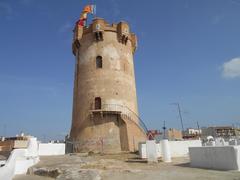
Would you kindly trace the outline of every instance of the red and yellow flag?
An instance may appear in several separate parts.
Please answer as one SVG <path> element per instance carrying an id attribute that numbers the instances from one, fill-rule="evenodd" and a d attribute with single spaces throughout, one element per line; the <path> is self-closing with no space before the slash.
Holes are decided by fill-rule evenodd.
<path id="1" fill-rule="evenodd" d="M 83 12 L 89 13 L 96 14 L 96 5 L 86 5 L 83 10 Z"/>
<path id="2" fill-rule="evenodd" d="M 79 21 L 76 23 L 80 26 L 85 26 L 86 22 L 85 22 L 87 19 L 87 15 L 88 13 L 95 14 L 96 14 L 96 5 L 86 5 L 81 13 Z"/>

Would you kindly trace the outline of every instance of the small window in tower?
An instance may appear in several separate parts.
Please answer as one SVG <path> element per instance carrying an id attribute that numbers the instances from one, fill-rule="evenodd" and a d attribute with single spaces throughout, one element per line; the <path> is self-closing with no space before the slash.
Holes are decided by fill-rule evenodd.
<path id="1" fill-rule="evenodd" d="M 97 56 L 96 59 L 96 68 L 102 68 L 102 56 Z"/>
<path id="2" fill-rule="evenodd" d="M 128 40 L 128 37 L 126 37 L 124 41 L 125 46 L 126 45 Z"/>
<path id="3" fill-rule="evenodd" d="M 95 40 L 98 41 L 103 41 L 103 33 L 100 31 L 94 33 L 95 35 Z"/>
<path id="4" fill-rule="evenodd" d="M 100 97 L 96 97 L 95 100 L 95 109 L 101 109 L 101 98 Z"/>

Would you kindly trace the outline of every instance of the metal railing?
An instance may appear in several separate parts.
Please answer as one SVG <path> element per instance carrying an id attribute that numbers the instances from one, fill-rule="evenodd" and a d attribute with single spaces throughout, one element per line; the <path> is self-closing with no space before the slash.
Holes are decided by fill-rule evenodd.
<path id="1" fill-rule="evenodd" d="M 117 111 L 121 112 L 121 116 L 125 117 L 139 127 L 147 134 L 148 130 L 144 122 L 143 121 L 136 113 L 126 106 L 117 104 L 102 104 L 101 109 L 103 111 Z"/>

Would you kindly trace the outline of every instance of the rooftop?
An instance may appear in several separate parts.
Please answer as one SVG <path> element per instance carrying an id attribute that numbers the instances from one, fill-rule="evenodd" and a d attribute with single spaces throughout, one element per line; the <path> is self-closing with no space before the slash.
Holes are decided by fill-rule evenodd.
<path id="1" fill-rule="evenodd" d="M 173 158 L 173 163 L 165 163 L 161 161 L 156 164 L 149 164 L 142 160 L 137 159 L 137 155 L 133 154 L 98 155 L 76 154 L 71 155 L 57 156 L 45 157 L 41 157 L 41 160 L 38 164 L 31 168 L 32 172 L 32 175 L 24 175 L 16 176 L 13 180 L 43 180 L 52 179 L 58 175 L 58 179 L 86 179 L 122 180 L 147 180 L 151 179 L 176 180 L 190 180 L 194 179 L 215 180 L 228 180 L 239 179 L 240 175 L 240 172 L 234 171 L 221 171 L 193 168 L 189 166 L 189 158 Z M 53 178 L 46 177 L 52 175 Z M 36 176 L 36 174 L 41 175 L 43 176 Z"/>

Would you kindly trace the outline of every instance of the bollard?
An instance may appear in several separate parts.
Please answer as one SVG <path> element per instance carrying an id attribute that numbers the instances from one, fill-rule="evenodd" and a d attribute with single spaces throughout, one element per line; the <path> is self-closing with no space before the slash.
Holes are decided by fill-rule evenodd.
<path id="1" fill-rule="evenodd" d="M 148 163 L 156 163 L 158 162 L 157 151 L 157 147 L 155 141 L 156 140 L 147 140 L 146 143 L 146 147 L 147 159 Z"/>
<path id="2" fill-rule="evenodd" d="M 167 139 L 165 139 L 161 141 L 162 155 L 162 157 L 164 162 L 171 162 L 171 153 L 169 143 Z"/>

